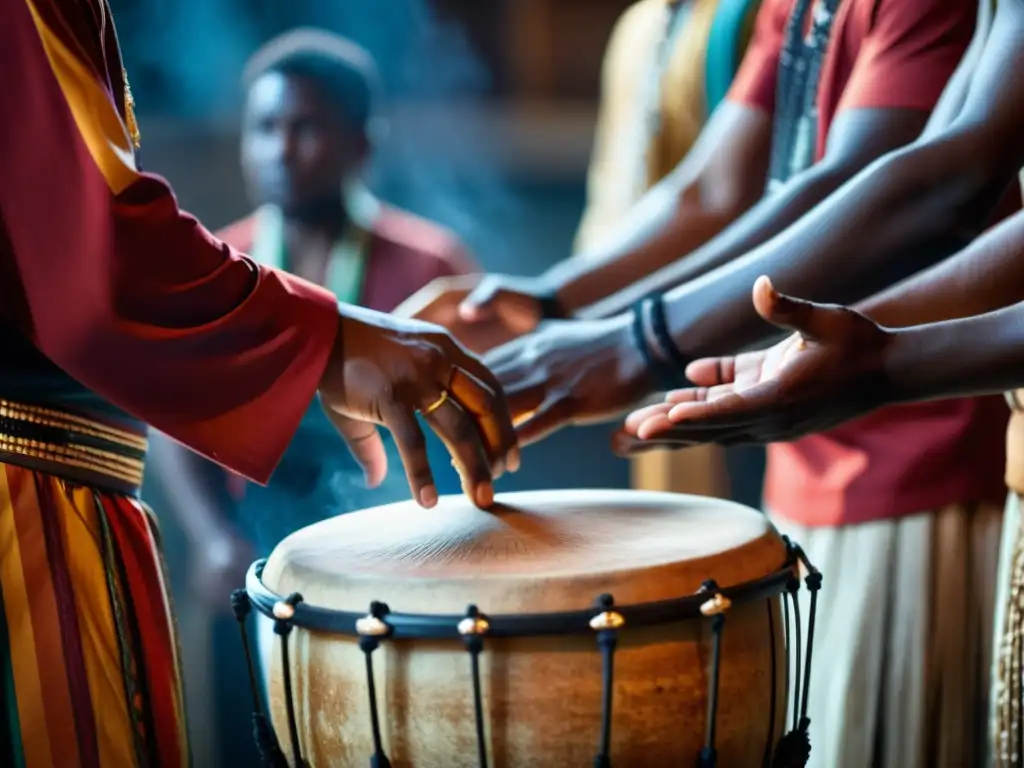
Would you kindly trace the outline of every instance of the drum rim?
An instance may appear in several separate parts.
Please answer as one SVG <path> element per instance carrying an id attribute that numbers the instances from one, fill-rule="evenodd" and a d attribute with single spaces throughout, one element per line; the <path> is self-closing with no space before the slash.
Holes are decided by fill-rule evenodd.
<path id="1" fill-rule="evenodd" d="M 514 638 L 581 635 L 592 634 L 603 627 L 598 620 L 613 611 L 619 626 L 630 628 L 658 626 L 710 616 L 721 611 L 711 604 L 717 602 L 717 606 L 748 603 L 771 598 L 796 589 L 799 583 L 797 549 L 787 541 L 786 560 L 772 572 L 758 579 L 720 588 L 713 581 L 705 582 L 697 592 L 675 598 L 618 606 L 610 595 L 596 595 L 591 607 L 577 610 L 524 614 L 486 614 L 486 606 L 469 606 L 466 614 L 434 614 L 393 612 L 382 602 L 372 604 L 366 613 L 331 609 L 305 603 L 299 595 L 285 597 L 270 590 L 261 579 L 267 558 L 256 559 L 247 572 L 245 590 L 253 607 L 271 620 L 284 620 L 293 626 L 320 633 L 357 637 L 368 635 L 366 621 L 370 617 L 376 620 L 374 634 L 391 639 L 457 639 L 466 635 L 466 617 L 485 619 L 478 632 L 489 637 Z"/>

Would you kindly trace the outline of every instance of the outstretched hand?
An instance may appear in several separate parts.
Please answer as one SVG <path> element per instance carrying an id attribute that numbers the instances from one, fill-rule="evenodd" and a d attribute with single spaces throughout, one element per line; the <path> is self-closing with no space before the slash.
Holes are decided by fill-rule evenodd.
<path id="1" fill-rule="evenodd" d="M 393 313 L 398 316 L 417 319 L 443 326 L 473 351 L 482 353 L 534 330 L 544 317 L 542 303 L 545 293 L 537 279 L 494 275 L 464 275 L 436 279 L 401 304 Z"/>
<path id="2" fill-rule="evenodd" d="M 650 392 L 652 384 L 643 358 L 633 343 L 630 316 L 620 316 L 599 320 L 553 321 L 545 324 L 538 330 L 493 351 L 484 359 L 504 387 L 513 416 L 520 445 L 526 445 L 538 441 L 565 426 L 590 424 L 606 421 L 622 414 Z"/>
<path id="3" fill-rule="evenodd" d="M 752 290 L 755 308 L 765 320 L 796 333 L 766 350 L 733 356 L 695 360 L 685 373 L 697 387 L 669 392 L 663 402 L 630 413 L 614 444 L 617 453 L 631 453 L 668 446 L 682 446 L 708 442 L 730 444 L 786 441 L 829 428 L 886 404 L 887 379 L 884 360 L 893 334 L 856 311 L 841 306 L 817 304 L 777 293 L 767 277 L 760 277 Z"/>
<path id="4" fill-rule="evenodd" d="M 340 308 L 338 339 L 320 385 L 321 404 L 363 468 L 371 488 L 381 484 L 387 473 L 387 458 L 377 425 L 385 426 L 393 433 L 414 497 L 423 507 L 433 507 L 438 495 L 427 456 L 426 441 L 415 415 L 418 411 L 448 447 L 460 472 L 467 495 L 481 508 L 493 504 L 493 480 L 505 470 L 516 471 L 520 460 L 515 432 L 501 386 L 486 366 L 438 326 L 413 320 L 403 320 L 369 310 L 345 305 Z"/>

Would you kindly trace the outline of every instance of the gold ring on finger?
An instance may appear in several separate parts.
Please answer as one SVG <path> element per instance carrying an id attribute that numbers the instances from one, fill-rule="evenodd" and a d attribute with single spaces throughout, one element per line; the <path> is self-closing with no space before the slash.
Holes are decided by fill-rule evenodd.
<path id="1" fill-rule="evenodd" d="M 442 390 L 441 394 L 437 400 L 421 411 L 424 416 L 428 416 L 440 408 L 449 399 L 449 394 L 447 390 Z"/>

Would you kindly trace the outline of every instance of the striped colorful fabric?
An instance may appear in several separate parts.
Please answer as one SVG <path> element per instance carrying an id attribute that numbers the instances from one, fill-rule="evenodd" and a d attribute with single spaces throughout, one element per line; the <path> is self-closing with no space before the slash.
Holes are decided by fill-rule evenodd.
<path id="1" fill-rule="evenodd" d="M 149 511 L 134 498 L 108 494 L 28 469 L 0 463 L 0 763 L 8 768 L 144 768 L 188 766 L 189 760 L 179 669 L 179 658 L 156 522 Z"/>

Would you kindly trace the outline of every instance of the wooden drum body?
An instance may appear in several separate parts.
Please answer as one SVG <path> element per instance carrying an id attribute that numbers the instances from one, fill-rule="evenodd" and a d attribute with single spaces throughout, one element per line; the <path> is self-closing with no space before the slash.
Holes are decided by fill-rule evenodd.
<path id="1" fill-rule="evenodd" d="M 736 767 L 768 765 L 787 724 L 787 638 L 781 598 L 797 583 L 795 554 L 760 512 L 716 499 L 633 491 L 575 491 L 508 494 L 496 509 L 480 511 L 460 497 L 447 497 L 432 511 L 401 503 L 341 516 L 295 533 L 249 573 L 247 592 L 259 611 L 276 615 L 287 642 L 287 677 L 278 636 L 271 673 L 269 710 L 282 750 L 293 764 L 293 741 L 309 766 L 365 766 L 376 755 L 378 764 L 427 768 L 612 765 L 628 768 L 695 765 L 703 750 L 704 764 Z"/>

